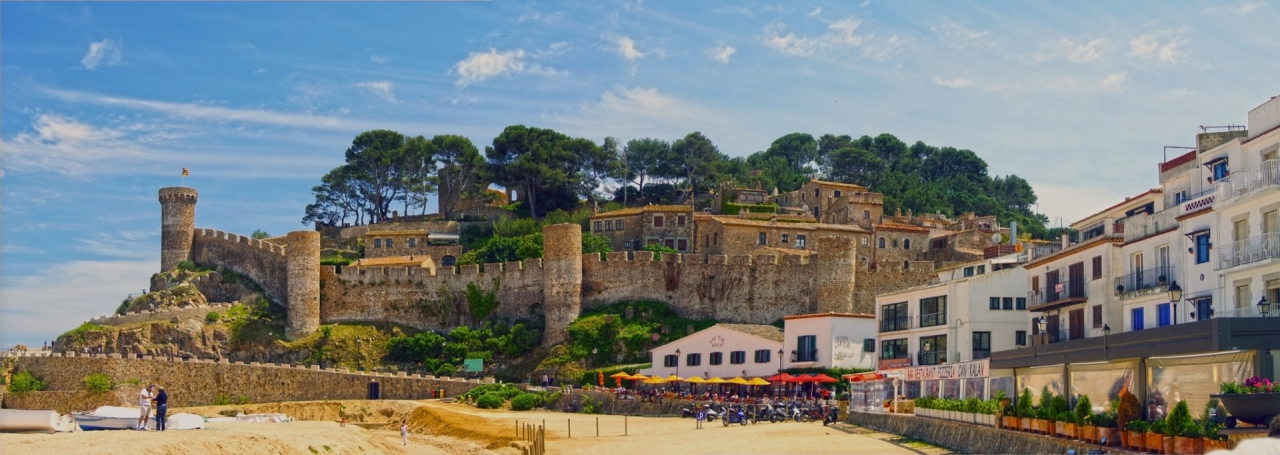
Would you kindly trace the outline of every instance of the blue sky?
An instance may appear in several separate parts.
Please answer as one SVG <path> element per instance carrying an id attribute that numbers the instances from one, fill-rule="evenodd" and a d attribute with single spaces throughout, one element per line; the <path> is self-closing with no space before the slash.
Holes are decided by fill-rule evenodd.
<path id="1" fill-rule="evenodd" d="M 196 225 L 247 234 L 258 228 L 276 234 L 304 228 L 298 221 L 320 175 L 341 163 L 344 149 L 358 132 L 384 127 L 412 135 L 463 134 L 482 147 L 508 124 L 536 125 L 599 141 L 606 136 L 675 138 L 701 130 L 729 155 L 749 155 L 785 133 L 894 134 L 903 140 L 973 149 L 989 163 L 992 174 L 1017 174 L 1032 182 L 1044 213 L 1069 222 L 1157 184 L 1154 171 L 1164 145 L 1192 146 L 1198 125 L 1244 124 L 1246 112 L 1280 92 L 1280 14 L 1275 3 L 1253 1 L 1205 2 L 868 2 L 592 2 L 392 3 L 0 3 L 0 137 L 3 147 L 0 183 L 0 345 L 39 344 L 91 317 L 111 312 L 128 293 L 141 290 L 158 267 L 159 225 L 158 187 L 178 185 L 181 166 L 193 172 L 185 183 L 200 190 Z"/>

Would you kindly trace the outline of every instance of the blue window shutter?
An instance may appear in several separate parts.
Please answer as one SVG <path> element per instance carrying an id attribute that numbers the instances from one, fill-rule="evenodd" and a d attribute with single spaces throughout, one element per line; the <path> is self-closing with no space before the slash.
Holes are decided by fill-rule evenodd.
<path id="1" fill-rule="evenodd" d="M 1136 331 L 1144 329 L 1144 308 L 1134 308 L 1132 311 L 1132 330 Z"/>

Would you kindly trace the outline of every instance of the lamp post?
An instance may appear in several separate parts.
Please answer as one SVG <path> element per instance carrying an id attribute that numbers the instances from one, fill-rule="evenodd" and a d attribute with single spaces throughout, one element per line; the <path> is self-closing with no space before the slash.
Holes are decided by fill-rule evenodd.
<path id="1" fill-rule="evenodd" d="M 778 374 L 781 375 L 782 371 L 783 359 L 785 352 L 781 347 L 777 353 L 779 360 Z M 780 393 L 780 391 L 775 389 L 775 393 Z M 777 382 L 782 382 L 781 380 Z"/>
<path id="2" fill-rule="evenodd" d="M 1173 324 L 1177 323 L 1176 319 L 1177 311 L 1177 304 L 1182 300 L 1183 290 L 1178 284 L 1176 280 L 1174 280 L 1168 289 L 1169 299 L 1172 305 Z"/>
<path id="3" fill-rule="evenodd" d="M 1260 315 L 1264 317 L 1268 316 L 1271 308 L 1271 304 L 1265 296 L 1262 296 L 1257 304 L 1259 311 Z"/>
<path id="4" fill-rule="evenodd" d="M 1038 330 L 1038 334 L 1039 334 L 1037 342 L 1033 343 L 1033 358 L 1038 356 L 1038 345 L 1043 344 L 1040 340 L 1044 340 L 1048 338 L 1046 331 L 1047 329 L 1047 320 L 1043 314 L 1036 323 Z"/>
<path id="5" fill-rule="evenodd" d="M 1109 348 L 1108 341 L 1109 335 L 1111 331 L 1109 324 L 1104 324 L 1103 330 L 1104 334 L 1104 360 L 1109 361 Z"/>
<path id="6" fill-rule="evenodd" d="M 675 363 L 676 371 L 676 376 L 679 376 L 679 367 L 681 351 L 682 350 L 678 349 L 675 352 L 677 359 Z"/>

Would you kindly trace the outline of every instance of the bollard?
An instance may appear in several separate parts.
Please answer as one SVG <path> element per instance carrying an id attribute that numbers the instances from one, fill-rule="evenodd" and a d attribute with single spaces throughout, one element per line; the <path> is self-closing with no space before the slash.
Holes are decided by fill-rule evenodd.
<path id="1" fill-rule="evenodd" d="M 567 419 L 567 428 L 568 438 L 571 438 L 571 419 Z"/>
<path id="2" fill-rule="evenodd" d="M 627 415 L 624 415 L 624 436 L 625 436 L 629 435 L 627 419 Z"/>
<path id="3" fill-rule="evenodd" d="M 595 418 L 596 430 L 596 436 L 599 437 L 599 417 L 597 417 Z"/>

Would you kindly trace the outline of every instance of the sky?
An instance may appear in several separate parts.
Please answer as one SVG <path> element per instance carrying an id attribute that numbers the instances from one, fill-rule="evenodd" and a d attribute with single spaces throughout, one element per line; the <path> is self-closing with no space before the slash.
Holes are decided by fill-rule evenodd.
<path id="1" fill-rule="evenodd" d="M 142 291 L 159 267 L 159 188 L 181 184 L 198 189 L 197 225 L 246 235 L 259 228 L 275 235 L 308 228 L 299 222 L 320 176 L 342 163 L 344 149 L 359 132 L 386 128 L 410 135 L 462 134 L 483 148 L 507 125 L 526 124 L 595 140 L 651 137 L 672 140 L 700 130 L 730 156 L 748 156 L 788 133 L 873 135 L 890 132 L 906 142 L 971 149 L 986 160 L 993 175 L 1015 174 L 1029 180 L 1039 197 L 1039 211 L 1066 224 L 1158 185 L 1155 170 L 1166 146 L 1192 146 L 1200 125 L 1245 124 L 1247 111 L 1280 94 L 1280 4 L 1260 1 L 994 2 L 845 2 L 655 2 L 651 1 L 335 3 L 3 2 L 0 10 L 0 345 L 40 345 L 92 317 L 111 313 L 128 294 Z"/>

